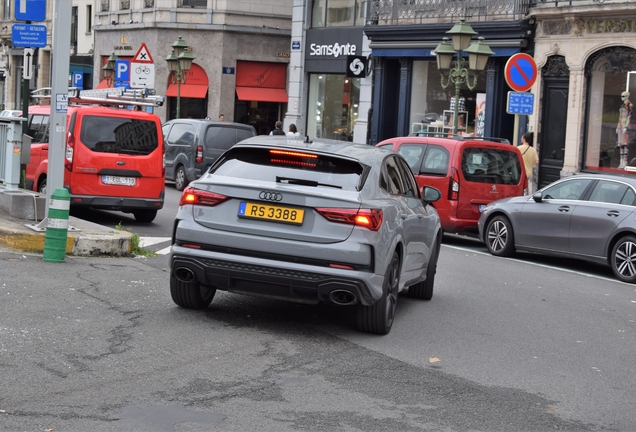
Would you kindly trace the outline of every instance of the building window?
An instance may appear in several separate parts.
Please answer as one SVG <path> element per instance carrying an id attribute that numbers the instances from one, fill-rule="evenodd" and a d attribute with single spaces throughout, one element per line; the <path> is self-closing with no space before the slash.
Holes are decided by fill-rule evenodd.
<path id="1" fill-rule="evenodd" d="M 106 12 L 109 11 L 109 4 L 110 0 L 101 0 L 101 10 L 102 12 Z"/>
<path id="2" fill-rule="evenodd" d="M 349 78 L 344 75 L 328 74 L 311 74 L 310 79 L 310 84 L 307 121 L 307 135 L 322 138 L 352 141 L 355 124 L 358 118 L 359 110 L 360 78 Z"/>
<path id="3" fill-rule="evenodd" d="M 315 0 L 312 13 L 312 27 L 349 26 L 363 26 L 365 22 L 367 0 Z"/>
<path id="4" fill-rule="evenodd" d="M 12 19 L 11 14 L 11 3 L 15 0 L 4 0 L 4 14 L 3 19 L 6 20 L 10 20 Z"/>
<path id="5" fill-rule="evenodd" d="M 71 47 L 75 49 L 75 53 L 77 48 L 78 38 L 78 6 L 72 6 L 71 21 L 71 32 L 70 39 Z"/>
<path id="6" fill-rule="evenodd" d="M 130 0 L 121 0 L 120 3 L 120 10 L 129 10 L 130 8 Z"/>
<path id="7" fill-rule="evenodd" d="M 201 8 L 207 8 L 207 0 L 180 0 L 180 7 L 189 7 L 196 8 L 194 7 Z"/>
<path id="8" fill-rule="evenodd" d="M 91 33 L 92 31 L 92 5 L 87 5 L 86 8 L 86 33 Z"/>
<path id="9" fill-rule="evenodd" d="M 155 1 L 153 0 L 144 0 L 144 7 L 147 8 L 154 8 L 155 4 Z"/>
<path id="10" fill-rule="evenodd" d="M 452 84 L 445 89 L 441 85 L 441 79 L 440 72 L 435 61 L 413 61 L 409 131 L 411 133 L 420 131 L 444 134 L 451 133 L 454 125 L 453 115 L 455 92 L 455 86 Z M 477 76 L 477 83 L 473 91 L 469 91 L 465 88 L 461 91 L 459 105 L 458 126 L 459 132 L 483 136 L 483 126 L 479 132 L 479 127 L 475 128 L 480 111 L 483 117 L 485 110 L 486 72 L 479 72 Z M 481 122 L 485 121 L 482 117 Z"/>
<path id="11" fill-rule="evenodd" d="M 636 99 L 636 49 L 618 46 L 604 49 L 591 55 L 587 62 L 585 71 L 588 82 L 588 99 L 585 161 L 584 168 L 590 170 L 636 173 L 636 113 L 632 112 L 633 104 Z"/>

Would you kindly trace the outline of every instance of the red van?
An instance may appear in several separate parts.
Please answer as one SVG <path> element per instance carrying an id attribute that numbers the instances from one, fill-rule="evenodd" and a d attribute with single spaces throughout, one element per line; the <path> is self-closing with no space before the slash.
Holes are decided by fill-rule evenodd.
<path id="1" fill-rule="evenodd" d="M 151 113 L 120 108 L 91 105 L 69 105 L 67 113 L 67 139 L 64 164 L 64 187 L 69 190 L 72 206 L 82 206 L 133 213 L 138 222 L 153 222 L 158 210 L 163 207 L 165 188 L 164 145 L 159 117 Z M 48 162 L 50 105 L 29 106 L 27 134 L 32 137 L 30 160 L 26 170 L 27 187 L 46 194 Z"/>
<path id="2" fill-rule="evenodd" d="M 489 141 L 485 139 L 456 136 L 452 138 L 415 136 L 401 137 L 384 140 L 376 145 L 382 147 L 388 147 L 401 154 L 408 162 L 420 187 L 433 186 L 442 192 L 442 198 L 433 205 L 439 213 L 443 230 L 450 233 L 477 231 L 477 223 L 483 206 L 493 201 L 503 198 L 523 195 L 528 185 L 521 153 L 516 147 L 508 143 Z"/>

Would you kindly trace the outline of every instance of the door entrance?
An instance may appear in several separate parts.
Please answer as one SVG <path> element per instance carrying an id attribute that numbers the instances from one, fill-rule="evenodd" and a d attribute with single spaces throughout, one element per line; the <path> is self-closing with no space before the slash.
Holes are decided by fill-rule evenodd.
<path id="1" fill-rule="evenodd" d="M 569 69 L 566 64 L 564 56 L 551 56 L 541 72 L 544 86 L 541 127 L 541 132 L 537 141 L 540 145 L 539 152 L 539 169 L 538 186 L 541 188 L 560 178 L 560 174 L 564 164 L 565 142 L 567 118 L 569 83 Z"/>

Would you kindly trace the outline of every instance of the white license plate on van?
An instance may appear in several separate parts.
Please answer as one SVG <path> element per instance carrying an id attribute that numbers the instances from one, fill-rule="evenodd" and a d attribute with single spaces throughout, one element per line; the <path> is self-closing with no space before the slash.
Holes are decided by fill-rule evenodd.
<path id="1" fill-rule="evenodd" d="M 133 177 L 124 177 L 104 175 L 102 177 L 102 182 L 105 184 L 114 185 L 131 186 L 135 186 L 137 180 Z"/>

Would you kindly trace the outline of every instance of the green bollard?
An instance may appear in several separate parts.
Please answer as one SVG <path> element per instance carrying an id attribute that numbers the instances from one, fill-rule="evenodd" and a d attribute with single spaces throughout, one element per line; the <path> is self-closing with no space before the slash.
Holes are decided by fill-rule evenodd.
<path id="1" fill-rule="evenodd" d="M 48 218 L 43 255 L 43 260 L 50 262 L 64 262 L 68 230 L 68 222 L 70 203 L 70 195 L 67 189 L 63 188 L 58 188 L 53 191 L 49 205 Z"/>

